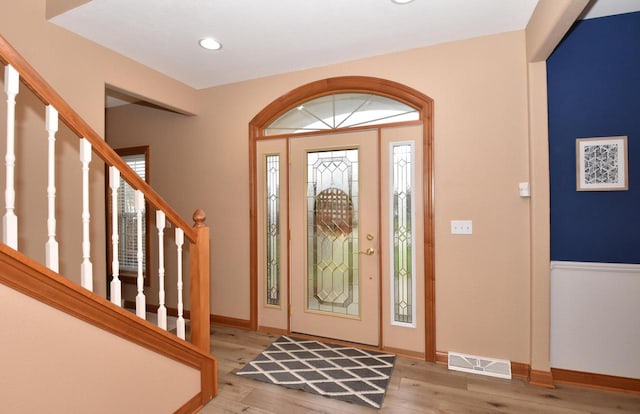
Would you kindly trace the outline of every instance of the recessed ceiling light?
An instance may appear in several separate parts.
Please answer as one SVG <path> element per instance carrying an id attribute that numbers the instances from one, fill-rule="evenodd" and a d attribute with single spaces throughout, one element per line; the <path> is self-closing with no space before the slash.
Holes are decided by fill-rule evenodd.
<path id="1" fill-rule="evenodd" d="M 401 5 L 407 4 L 412 2 L 414 0 L 391 0 L 392 2 L 396 4 Z"/>
<path id="2" fill-rule="evenodd" d="M 199 41 L 200 46 L 208 50 L 218 50 L 222 48 L 222 44 L 218 41 L 212 38 L 204 38 Z"/>

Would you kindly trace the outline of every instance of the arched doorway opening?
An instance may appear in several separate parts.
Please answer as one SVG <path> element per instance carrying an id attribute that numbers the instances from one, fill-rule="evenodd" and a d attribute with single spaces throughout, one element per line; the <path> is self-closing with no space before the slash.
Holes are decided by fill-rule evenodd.
<path id="1" fill-rule="evenodd" d="M 250 202 L 250 247 L 251 328 L 285 333 L 295 332 L 365 343 L 387 349 L 423 356 L 430 361 L 435 361 L 435 290 L 433 196 L 433 101 L 427 96 L 404 85 L 387 80 L 369 77 L 346 76 L 321 80 L 297 88 L 275 100 L 254 117 L 249 126 Z M 338 330 L 336 322 L 346 321 L 345 333 L 351 331 L 350 320 L 368 320 L 363 313 L 364 303 L 353 306 L 353 299 L 372 291 L 366 283 L 378 286 L 373 303 L 378 316 L 369 320 L 367 331 L 374 334 L 372 340 L 357 340 L 339 333 L 326 335 L 320 327 L 322 317 L 338 315 L 342 318 L 327 319 L 329 331 Z M 395 329 L 415 330 L 419 327 L 425 341 L 417 352 L 390 340 Z M 327 184 L 309 183 L 307 175 L 321 176 L 326 169 L 345 175 L 356 176 L 364 188 L 374 188 L 366 202 L 359 202 L 360 193 L 351 181 L 343 181 L 332 171 L 325 180 Z M 362 112 L 366 102 L 369 107 L 391 109 L 390 115 L 366 120 L 356 120 L 355 112 Z M 370 219 L 366 213 L 337 223 L 336 216 L 345 217 L 354 204 L 378 208 Z M 342 262 L 324 265 L 322 249 L 314 250 L 319 238 L 332 257 L 343 256 Z M 406 179 L 415 187 L 409 192 L 398 190 L 394 175 L 416 178 Z M 353 224 L 367 221 L 360 233 L 355 232 Z M 332 273 L 323 283 L 322 275 L 328 267 Z M 297 320 L 298 314 L 321 319 Z M 326 223 L 315 222 L 319 217 L 331 217 Z M 327 284 L 340 286 L 336 291 L 326 289 Z M 373 184 L 364 184 L 365 175 L 373 179 Z M 298 290 L 306 297 L 298 302 Z M 411 154 L 407 159 L 400 154 L 407 151 Z M 310 187 L 317 189 L 317 194 L 310 194 Z M 338 206 L 350 206 L 344 213 Z M 322 204 L 324 211 L 313 209 Z M 318 325 L 318 331 L 306 328 Z M 268 314 L 279 315 L 270 320 Z M 302 121 L 303 129 L 295 125 Z M 334 253 L 341 249 L 347 253 Z"/>

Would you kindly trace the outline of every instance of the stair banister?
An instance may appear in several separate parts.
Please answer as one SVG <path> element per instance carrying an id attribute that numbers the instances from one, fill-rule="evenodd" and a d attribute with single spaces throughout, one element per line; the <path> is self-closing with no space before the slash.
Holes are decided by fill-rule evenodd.
<path id="1" fill-rule="evenodd" d="M 164 231 L 166 223 L 165 214 L 159 210 L 156 213 L 156 227 L 158 231 L 158 289 L 159 305 L 157 310 L 158 326 L 166 330 L 167 328 L 167 310 L 165 304 L 165 279 L 164 256 Z"/>
<path id="2" fill-rule="evenodd" d="M 195 242 L 197 237 L 194 230 L 152 187 L 138 176 L 129 166 L 89 125 L 80 115 L 71 108 L 66 102 L 18 52 L 0 34 L 0 60 L 5 64 L 10 64 L 18 72 L 23 83 L 46 105 L 52 105 L 59 113 L 60 119 L 79 137 L 83 137 L 91 143 L 94 152 L 100 156 L 108 165 L 116 167 L 120 172 L 123 179 L 133 187 L 142 191 L 149 203 L 157 209 L 164 211 L 169 221 L 183 230 L 185 235 L 189 241 Z"/>
<path id="3" fill-rule="evenodd" d="M 0 34 L 0 62 L 15 69 L 22 81 L 44 105 L 50 105 L 58 111 L 59 117 L 76 136 L 108 165 L 116 168 L 120 173 L 121 177 L 133 187 L 143 193 L 147 202 L 157 210 L 163 211 L 167 219 L 177 228 L 181 229 L 184 235 L 192 244 L 190 251 L 191 342 L 203 352 L 210 353 L 210 315 L 209 290 L 210 284 L 209 243 L 209 227 L 205 224 L 206 216 L 200 208 L 193 215 L 194 223 L 192 227 L 145 181 L 138 176 L 133 170 L 70 106 L 12 46 Z M 83 245 L 83 270 L 90 271 L 91 265 L 88 254 L 84 252 L 88 243 Z M 9 218 L 9 226 L 5 215 L 4 231 L 11 226 L 15 227 L 16 243 L 7 244 L 17 250 L 17 217 L 14 226 Z M 88 274 L 82 278 L 89 284 L 91 278 Z M 7 181 L 13 177 L 13 171 L 7 173 Z M 88 218 L 83 211 L 83 221 Z M 6 201 L 11 199 L 10 195 L 5 197 Z"/>
<path id="4" fill-rule="evenodd" d="M 8 65 L 5 70 L 5 90 L 7 97 L 7 128 L 6 132 L 7 148 L 5 157 L 6 167 L 6 176 L 5 197 L 6 211 L 3 217 L 3 242 L 14 249 L 18 250 L 18 221 L 15 212 L 15 114 L 16 96 L 19 91 L 19 73 L 12 65 Z"/>
<path id="5" fill-rule="evenodd" d="M 129 166 L 62 98 L 12 46 L 0 34 L 0 63 L 7 66 L 5 84 L 8 100 L 6 173 L 7 185 L 5 192 L 7 211 L 3 218 L 4 244 L 0 242 L 0 283 L 26 295 L 133 343 L 200 371 L 200 391 L 180 407 L 176 412 L 195 413 L 217 393 L 217 376 L 216 361 L 210 352 L 210 236 L 204 212 L 199 208 L 193 215 L 194 224 L 190 225 L 143 180 Z M 91 158 L 94 152 L 109 166 L 110 186 L 114 193 L 110 201 L 114 212 L 117 199 L 119 176 L 137 190 L 158 213 L 158 232 L 162 244 L 164 216 L 175 226 L 175 239 L 178 258 L 178 311 L 177 336 L 185 339 L 182 296 L 183 283 L 182 272 L 182 257 L 184 236 L 191 242 L 189 250 L 191 299 L 191 345 L 166 332 L 166 325 L 160 329 L 141 321 L 129 312 L 120 308 L 120 281 L 116 271 L 111 286 L 113 303 L 91 292 L 92 277 L 92 264 L 90 260 L 88 175 Z M 18 251 L 18 222 L 15 212 L 14 166 L 15 98 L 21 80 L 46 107 L 45 128 L 48 134 L 47 220 L 46 267 Z M 58 274 L 58 244 L 56 240 L 55 197 L 55 135 L 58 130 L 58 120 L 62 120 L 80 140 L 80 158 L 82 173 L 82 253 L 81 276 L 83 288 Z M 118 233 L 111 236 L 114 252 L 118 251 Z M 164 279 L 164 265 L 160 263 L 159 279 Z M 164 290 L 160 296 L 160 305 L 164 307 Z M 111 265 L 118 268 L 117 256 Z M 118 228 L 112 216 L 112 227 Z"/>
<path id="6" fill-rule="evenodd" d="M 111 189 L 111 226 L 112 232 L 111 236 L 112 252 L 119 252 L 118 215 L 112 213 L 118 211 L 118 194 L 120 187 L 120 173 L 115 167 L 111 166 L 109 169 L 109 185 Z M 111 302 L 119 306 L 122 306 L 122 284 L 119 275 L 120 264 L 119 263 L 118 254 L 112 254 L 112 264 L 111 262 L 112 279 L 110 285 L 110 298 Z"/>
<path id="7" fill-rule="evenodd" d="M 186 332 L 185 320 L 183 314 L 183 278 L 182 253 L 184 241 L 184 235 L 182 229 L 178 228 L 175 228 L 175 238 L 177 262 L 177 296 L 178 304 L 177 311 L 178 315 L 176 331 L 178 338 L 185 339 Z"/>
<path id="8" fill-rule="evenodd" d="M 89 180 L 89 165 L 92 155 L 91 143 L 86 138 L 80 138 L 80 158 L 82 165 L 82 252 L 81 275 L 81 285 L 87 289 L 93 292 L 93 267 L 90 258 L 90 231 Z"/>
<path id="9" fill-rule="evenodd" d="M 58 243 L 56 239 L 56 216 L 55 201 L 56 197 L 55 176 L 55 136 L 58 129 L 58 112 L 50 105 L 46 105 L 46 129 L 48 133 L 48 182 L 47 187 L 48 209 L 47 227 L 48 239 L 45 247 L 46 253 L 46 266 L 55 272 L 59 272 L 59 254 Z"/>

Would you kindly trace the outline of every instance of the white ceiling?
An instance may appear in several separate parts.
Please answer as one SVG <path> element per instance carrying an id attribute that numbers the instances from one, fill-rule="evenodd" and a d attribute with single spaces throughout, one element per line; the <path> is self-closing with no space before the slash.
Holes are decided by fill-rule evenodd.
<path id="1" fill-rule="evenodd" d="M 640 0 L 592 0 L 585 10 L 585 14 L 581 17 L 584 19 L 594 18 L 618 14 L 640 11 Z"/>
<path id="2" fill-rule="evenodd" d="M 52 22 L 193 87 L 199 89 L 350 60 L 446 42 L 521 29 L 525 28 L 538 0 L 416 0 L 406 5 L 397 5 L 388 0 L 103 0 L 93 0 L 85 4 L 53 18 Z M 640 0 L 597 0 L 586 16 L 587 18 L 640 10 Z M 198 39 L 211 36 L 223 43 L 221 51 L 207 51 L 199 47 Z"/>

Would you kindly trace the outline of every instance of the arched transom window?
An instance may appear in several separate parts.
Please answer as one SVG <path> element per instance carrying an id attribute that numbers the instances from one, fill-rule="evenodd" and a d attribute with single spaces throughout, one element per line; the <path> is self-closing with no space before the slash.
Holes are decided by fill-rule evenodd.
<path id="1" fill-rule="evenodd" d="M 272 135 L 329 130 L 416 120 L 421 118 L 418 110 L 402 102 L 379 95 L 363 93 L 337 93 L 313 99 L 290 110 L 278 118 L 265 129 L 265 135 Z"/>

